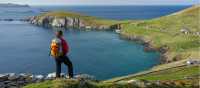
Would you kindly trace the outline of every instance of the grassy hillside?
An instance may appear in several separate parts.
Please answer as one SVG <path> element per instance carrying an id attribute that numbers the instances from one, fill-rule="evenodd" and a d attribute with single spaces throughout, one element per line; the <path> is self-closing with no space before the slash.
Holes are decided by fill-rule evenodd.
<path id="1" fill-rule="evenodd" d="M 200 9 L 200 5 L 197 5 L 179 12 L 166 16 L 159 18 L 154 19 L 135 22 L 128 24 L 124 24 L 123 26 L 122 35 L 129 36 L 138 36 L 143 37 L 145 41 L 150 41 L 151 45 L 152 45 L 157 48 L 159 48 L 163 46 L 167 46 L 169 48 L 167 52 L 168 53 L 163 54 L 167 57 L 167 59 L 170 63 L 158 65 L 147 71 L 142 72 L 135 74 L 122 77 L 118 77 L 104 82 L 112 82 L 122 80 L 141 79 L 153 81 L 158 80 L 173 80 L 184 79 L 184 77 L 188 76 L 192 76 L 196 75 L 196 78 L 198 78 L 200 69 L 198 66 L 189 68 L 187 67 L 183 67 L 181 71 L 177 69 L 172 68 L 177 67 L 186 64 L 187 59 L 194 59 L 199 60 L 200 54 L 199 55 L 200 43 L 200 36 L 195 34 L 195 33 L 200 31 L 199 24 L 200 26 L 199 19 L 200 15 L 199 13 Z M 187 27 L 187 29 L 191 32 L 187 34 L 185 34 L 179 31 L 183 28 L 181 27 Z M 158 72 L 154 74 L 149 74 L 153 72 Z M 143 76 L 138 76 L 138 75 L 142 75 Z"/>
<path id="2" fill-rule="evenodd" d="M 185 66 L 183 67 L 179 67 L 170 69 L 164 70 L 159 71 L 150 73 L 146 75 L 134 76 L 136 77 L 126 79 L 126 80 L 135 79 L 145 80 L 154 81 L 158 80 L 162 81 L 167 80 L 173 80 L 171 79 L 175 80 L 179 80 L 184 79 L 188 77 L 189 78 L 194 78 L 198 79 L 198 76 L 200 76 L 200 70 L 198 66 L 188 66 L 190 67 Z"/>
<path id="3" fill-rule="evenodd" d="M 135 88 L 142 87 L 141 85 L 137 85 L 133 83 L 129 83 L 129 81 L 134 80 L 146 80 L 152 82 L 143 88 L 199 88 L 198 82 L 199 83 L 200 70 L 199 66 L 192 65 L 190 66 L 180 66 L 189 58 L 196 59 L 200 59 L 199 51 L 200 47 L 200 35 L 196 34 L 200 31 L 199 25 L 200 25 L 199 21 L 200 13 L 199 15 L 200 8 L 200 4 L 192 7 L 176 13 L 166 16 L 150 20 L 136 21 L 118 21 L 108 20 L 91 17 L 85 16 L 80 17 L 90 22 L 95 25 L 100 24 L 108 25 L 122 22 L 122 30 L 121 32 L 122 36 L 137 36 L 142 37 L 145 41 L 149 41 L 152 46 L 156 48 L 159 48 L 163 46 L 167 46 L 168 48 L 167 52 L 165 55 L 170 63 L 160 65 L 155 67 L 150 70 L 141 73 L 137 73 L 140 75 L 134 75 L 123 77 L 113 79 L 100 82 L 88 81 L 83 83 L 79 80 L 72 80 L 60 79 L 49 81 L 42 82 L 42 83 L 32 84 L 23 88 Z M 67 16 L 65 15 L 79 17 L 81 16 L 78 14 L 76 15 L 68 13 L 54 13 L 44 14 L 46 15 Z M 156 85 L 157 81 L 163 82 L 165 84 Z M 187 29 L 188 33 L 181 32 L 182 29 Z M 43 17 L 43 15 L 40 16 Z"/>
<path id="4" fill-rule="evenodd" d="M 195 65 L 193 66 L 184 66 L 170 69 L 159 71 L 158 71 L 143 75 L 132 77 L 118 81 L 113 82 L 109 81 L 105 82 L 105 81 L 100 82 L 94 81 L 88 81 L 73 79 L 59 79 L 46 81 L 41 83 L 31 84 L 23 88 L 198 88 L 199 79 L 198 78 L 200 75 L 199 70 L 200 72 L 199 66 L 195 66 Z M 157 83 L 156 85 L 157 81 L 161 82 L 158 85 Z M 135 82 L 131 82 L 132 80 L 136 80 Z M 136 81 L 139 80 L 141 81 Z"/>
<path id="5" fill-rule="evenodd" d="M 63 79 L 57 79 L 55 80 L 42 82 L 42 83 L 33 84 L 23 87 L 26 88 L 127 88 L 131 86 L 131 85 L 120 84 L 106 83 L 100 83 L 91 81 L 87 81 L 83 82 L 79 80 L 75 80 Z M 134 87 L 134 85 L 131 87 L 137 88 L 139 87 L 136 86 Z"/>
<path id="6" fill-rule="evenodd" d="M 123 26 L 122 35 L 133 36 L 140 36 L 144 38 L 145 40 L 150 41 L 150 42 L 154 47 L 159 48 L 163 46 L 168 46 L 169 49 L 167 53 L 166 54 L 167 59 L 168 57 L 168 61 L 173 61 L 190 58 L 197 59 L 200 57 L 199 54 L 200 42 L 200 36 L 196 34 L 198 33 L 196 32 L 200 32 L 200 29 L 199 24 L 200 26 L 199 19 L 200 15 L 199 13 L 200 9 L 200 5 L 196 6 L 194 6 L 190 8 L 177 13 L 159 18 L 154 19 L 150 20 L 146 20 L 135 23 L 125 24 Z M 185 34 L 181 32 L 182 29 L 186 29 L 188 30 L 188 34 Z"/>

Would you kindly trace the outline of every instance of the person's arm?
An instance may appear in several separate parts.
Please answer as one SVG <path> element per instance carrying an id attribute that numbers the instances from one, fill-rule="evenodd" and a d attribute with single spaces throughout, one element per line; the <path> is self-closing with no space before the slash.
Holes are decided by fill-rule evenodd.
<path id="1" fill-rule="evenodd" d="M 62 37 L 61 41 L 62 39 L 62 47 L 63 55 L 66 55 L 69 51 L 69 47 L 67 41 L 65 41 Z"/>
<path id="2" fill-rule="evenodd" d="M 51 44 L 52 43 L 51 41 L 49 48 L 49 56 L 51 56 L 51 49 L 52 51 Z"/>
<path id="3" fill-rule="evenodd" d="M 69 46 L 67 40 L 66 43 L 66 55 L 69 51 Z"/>
<path id="4" fill-rule="evenodd" d="M 51 56 L 51 46 L 50 44 L 49 52 L 49 56 Z"/>

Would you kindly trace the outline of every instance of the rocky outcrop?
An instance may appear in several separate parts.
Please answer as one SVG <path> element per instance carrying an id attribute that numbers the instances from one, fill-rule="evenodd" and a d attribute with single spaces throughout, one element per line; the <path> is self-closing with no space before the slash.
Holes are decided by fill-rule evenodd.
<path id="1" fill-rule="evenodd" d="M 40 19 L 39 20 L 37 16 L 33 16 L 35 17 L 31 17 L 29 21 L 31 23 L 39 26 L 48 27 L 64 28 L 71 27 L 82 27 L 82 26 L 84 27 L 85 25 L 83 23 L 82 21 L 81 23 L 79 18 L 64 17 L 66 18 L 59 18 L 51 16 L 48 16 Z"/>
<path id="2" fill-rule="evenodd" d="M 87 29 L 105 30 L 112 30 L 121 29 L 121 25 L 120 24 L 110 25 L 97 25 L 91 24 L 85 20 L 82 19 L 77 17 L 78 18 L 74 17 L 62 17 L 48 16 L 44 17 L 32 16 L 34 17 L 30 17 L 28 21 L 32 24 L 39 26 L 48 27 L 63 28 L 72 28 Z"/>
<path id="3" fill-rule="evenodd" d="M 43 79 L 41 78 L 37 78 L 37 76 L 34 76 L 30 74 L 20 74 L 18 75 L 14 73 L 8 73 L 6 74 L 0 74 L 0 88 L 21 88 L 21 87 L 31 83 L 34 83 L 43 81 Z"/>
<path id="4" fill-rule="evenodd" d="M 55 79 L 55 73 L 51 73 L 45 76 L 43 75 L 39 75 L 27 74 L 23 73 L 19 74 L 11 73 L 6 73 L 4 74 L 0 74 L 0 88 L 21 88 L 26 85 L 29 84 L 33 83 L 37 83 L 42 82 L 47 80 L 51 80 Z M 79 80 L 90 80 L 95 81 L 97 80 L 93 77 L 95 76 L 91 76 L 86 74 L 79 74 L 81 75 L 77 75 L 73 78 Z M 67 77 L 69 76 L 65 76 L 63 72 L 61 75 L 63 79 L 69 78 Z"/>
<path id="5" fill-rule="evenodd" d="M 151 40 L 147 40 L 141 36 L 132 35 L 128 35 L 125 33 L 120 33 L 121 37 L 121 38 L 130 40 L 135 41 L 143 45 L 144 45 L 144 51 L 149 52 L 154 51 L 158 51 L 160 54 L 160 61 L 161 65 L 163 63 L 168 63 L 170 62 L 166 60 L 168 60 L 167 57 L 166 53 L 168 52 L 169 48 L 167 45 L 164 45 L 160 47 L 157 47 L 153 46 L 152 42 L 151 44 Z"/>

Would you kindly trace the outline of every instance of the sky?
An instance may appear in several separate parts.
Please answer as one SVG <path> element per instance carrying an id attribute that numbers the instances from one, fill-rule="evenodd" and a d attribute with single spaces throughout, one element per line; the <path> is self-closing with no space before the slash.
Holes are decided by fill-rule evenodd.
<path id="1" fill-rule="evenodd" d="M 200 3 L 200 0 L 0 0 L 0 3 L 14 3 L 21 4 L 38 5 L 190 5 L 198 3 Z"/>

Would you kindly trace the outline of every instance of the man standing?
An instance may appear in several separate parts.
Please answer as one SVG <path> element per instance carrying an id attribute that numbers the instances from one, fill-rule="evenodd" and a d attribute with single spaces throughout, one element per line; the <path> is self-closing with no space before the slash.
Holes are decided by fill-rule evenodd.
<path id="1" fill-rule="evenodd" d="M 59 78 L 61 73 L 61 64 L 63 63 L 68 66 L 68 72 L 69 78 L 73 78 L 73 67 L 72 63 L 68 57 L 67 54 L 69 51 L 69 47 L 63 36 L 63 32 L 62 31 L 58 31 L 55 33 L 56 37 L 56 38 L 53 39 L 51 45 L 51 50 L 50 52 L 51 56 L 55 58 L 56 66 L 56 77 Z"/>

